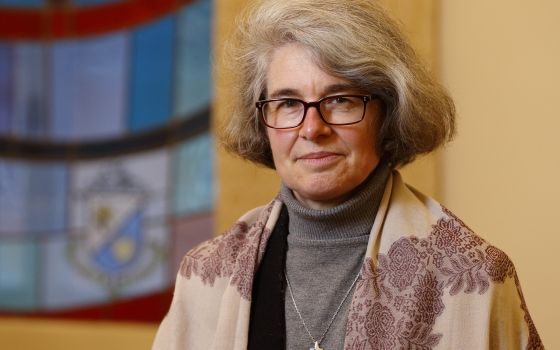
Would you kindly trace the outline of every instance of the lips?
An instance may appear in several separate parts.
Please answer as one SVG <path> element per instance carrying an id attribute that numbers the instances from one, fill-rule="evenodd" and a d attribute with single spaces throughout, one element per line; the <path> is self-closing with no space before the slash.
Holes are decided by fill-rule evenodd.
<path id="1" fill-rule="evenodd" d="M 313 169 L 313 171 L 324 170 L 329 169 L 340 161 L 343 155 L 339 153 L 322 151 L 323 152 L 313 152 L 305 154 L 296 158 L 296 161 L 300 164 L 309 169 Z"/>
<path id="2" fill-rule="evenodd" d="M 296 158 L 299 160 L 318 160 L 323 159 L 340 156 L 340 154 L 339 153 L 331 152 L 326 152 L 322 151 L 324 152 L 316 152 L 308 153 L 302 156 Z"/>

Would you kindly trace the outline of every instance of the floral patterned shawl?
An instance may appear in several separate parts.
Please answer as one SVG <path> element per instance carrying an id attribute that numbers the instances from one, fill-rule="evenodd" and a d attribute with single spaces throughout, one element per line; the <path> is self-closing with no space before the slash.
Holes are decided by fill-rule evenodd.
<path id="1" fill-rule="evenodd" d="M 371 232 L 366 255 L 352 299 L 348 316 L 345 343 L 346 350 L 431 349 L 544 349 L 526 306 L 514 267 L 508 256 L 473 233 L 459 218 L 436 202 L 404 184 L 397 171 L 389 179 Z M 187 253 L 183 260 L 176 280 L 175 293 L 169 312 L 160 326 L 153 346 L 154 350 L 172 349 L 207 350 L 246 349 L 248 340 L 252 281 L 283 204 L 278 198 L 268 205 L 248 212 L 224 234 L 200 245 Z"/>

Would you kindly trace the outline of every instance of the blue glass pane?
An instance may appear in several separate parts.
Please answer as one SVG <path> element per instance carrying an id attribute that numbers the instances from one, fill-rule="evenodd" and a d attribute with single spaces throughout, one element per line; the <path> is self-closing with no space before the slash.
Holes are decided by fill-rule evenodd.
<path id="1" fill-rule="evenodd" d="M 213 161 L 213 147 L 212 140 L 209 134 L 204 134 L 188 142 L 181 146 L 177 154 L 177 171 L 174 195 L 175 213 L 180 214 L 185 214 L 203 211 L 206 211 L 212 208 L 214 195 L 213 186 L 213 173 L 212 169 Z"/>
<path id="2" fill-rule="evenodd" d="M 65 166 L 59 164 L 45 163 L 27 163 L 19 161 L 0 160 L 0 234 L 35 233 L 44 233 L 57 232 L 64 229 L 66 225 L 66 210 L 67 172 Z"/>
<path id="3" fill-rule="evenodd" d="M 4 44 L 0 44 L 0 134 L 4 134 L 8 133 L 10 124 L 12 96 L 11 85 L 12 87 L 12 76 L 11 72 L 12 68 L 11 55 L 11 50 L 9 46 Z"/>
<path id="4" fill-rule="evenodd" d="M 111 3 L 115 3 L 125 1 L 123 0 L 73 0 L 73 3 L 76 5 L 81 5 L 85 6 L 92 5 L 98 5 Z"/>
<path id="5" fill-rule="evenodd" d="M 88 270 L 84 271 L 81 261 L 80 256 L 83 252 L 77 250 L 79 246 L 80 240 L 74 237 L 65 236 L 52 237 L 44 243 L 44 259 L 43 273 L 44 285 L 42 289 L 42 307 L 48 310 L 59 309 L 65 307 L 75 307 L 84 306 L 106 302 L 109 297 L 108 290 L 98 283 L 92 278 L 88 278 Z"/>
<path id="6" fill-rule="evenodd" d="M 211 98 L 211 46 L 212 20 L 212 2 L 208 0 L 199 0 L 184 8 L 179 14 L 178 19 L 177 30 L 175 86 L 174 112 L 175 116 L 187 117 L 194 112 L 209 105 Z"/>
<path id="7" fill-rule="evenodd" d="M 8 240 L 0 240 L 0 310 L 31 310 L 37 307 L 37 264 L 38 248 L 32 241 Z"/>
<path id="8" fill-rule="evenodd" d="M 9 6 L 30 7 L 36 7 L 41 6 L 44 4 L 44 0 L 0 0 L 0 6 Z"/>
<path id="9" fill-rule="evenodd" d="M 125 112 L 127 96 L 126 92 L 127 76 L 127 37 L 123 33 L 94 39 L 79 41 L 62 42 L 54 45 L 52 57 L 52 135 L 56 138 L 72 139 L 83 138 L 103 138 L 122 134 L 125 128 Z"/>
<path id="10" fill-rule="evenodd" d="M 143 246 L 136 265 L 137 278 L 133 279 L 127 285 L 123 286 L 121 293 L 122 297 L 129 297 L 143 295 L 161 291 L 169 286 L 173 282 L 171 277 L 176 274 L 169 273 L 169 261 L 170 257 L 167 250 L 170 245 L 168 229 L 164 226 L 164 222 L 160 221 L 160 224 L 145 225 L 144 229 L 142 233 L 143 239 Z"/>
<path id="11" fill-rule="evenodd" d="M 22 136 L 46 136 L 48 129 L 48 116 L 46 112 L 45 76 L 43 67 L 45 58 L 45 50 L 42 44 L 30 43 L 14 44 L 13 67 L 13 94 L 12 127 L 15 134 Z"/>
<path id="12" fill-rule="evenodd" d="M 133 50 L 131 75 L 130 128 L 134 131 L 142 130 L 163 124 L 167 121 L 171 113 L 172 80 L 173 72 L 173 42 L 174 22 L 173 18 L 167 18 L 155 23 L 142 27 L 135 32 L 133 39 Z"/>

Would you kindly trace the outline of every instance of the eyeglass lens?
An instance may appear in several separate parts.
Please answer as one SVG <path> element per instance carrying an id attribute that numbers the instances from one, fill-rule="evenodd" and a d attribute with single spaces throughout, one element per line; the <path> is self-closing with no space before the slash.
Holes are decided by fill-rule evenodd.
<path id="1" fill-rule="evenodd" d="M 365 107 L 364 98 L 359 96 L 333 96 L 320 100 L 319 105 L 320 114 L 325 122 L 329 124 L 350 124 L 360 121 L 363 117 Z M 314 108 L 313 103 L 307 105 L 302 101 L 295 99 L 287 99 L 263 102 L 262 109 L 263 116 L 268 126 L 279 128 L 286 128 L 298 126 L 303 120 L 306 114 L 307 109 Z"/>

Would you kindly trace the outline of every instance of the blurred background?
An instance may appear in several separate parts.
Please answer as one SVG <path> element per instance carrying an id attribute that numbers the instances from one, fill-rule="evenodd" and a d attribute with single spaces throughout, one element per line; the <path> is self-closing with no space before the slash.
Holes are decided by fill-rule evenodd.
<path id="1" fill-rule="evenodd" d="M 213 6 L 210 0 L 161 1 L 77 0 L 73 1 L 1 0 L 0 5 L 0 315 L 4 317 L 0 332 L 23 320 L 26 332 L 9 335 L 15 349 L 29 335 L 47 325 L 56 325 L 52 320 L 91 322 L 96 326 L 106 322 L 141 322 L 151 330 L 163 317 L 168 309 L 178 264 L 185 251 L 213 235 L 214 182 L 213 177 L 214 150 L 210 129 L 212 98 L 211 57 Z"/>
<path id="2" fill-rule="evenodd" d="M 278 179 L 272 171 L 256 167 L 224 153 L 211 135 L 227 116 L 228 100 L 235 97 L 227 90 L 229 78 L 220 63 L 224 40 L 235 27 L 234 17 L 249 3 L 245 0 L 0 0 L 0 337 L 3 347 L 17 349 L 149 349 L 159 322 L 168 308 L 179 260 L 188 248 L 222 231 L 249 208 L 268 202 L 278 190 Z M 554 222 L 558 211 L 560 168 L 560 116 L 555 103 L 560 100 L 560 42 L 559 3 L 553 0 L 531 3 L 514 0 L 381 0 L 398 20 L 428 66 L 449 90 L 458 106 L 459 132 L 454 142 L 437 154 L 420 159 L 402 171 L 407 182 L 439 200 L 467 222 L 477 233 L 507 252 L 516 265 L 529 309 L 547 349 L 560 348 L 560 337 L 554 333 L 555 316 L 559 309 L 560 282 L 556 271 L 560 229 Z"/>

